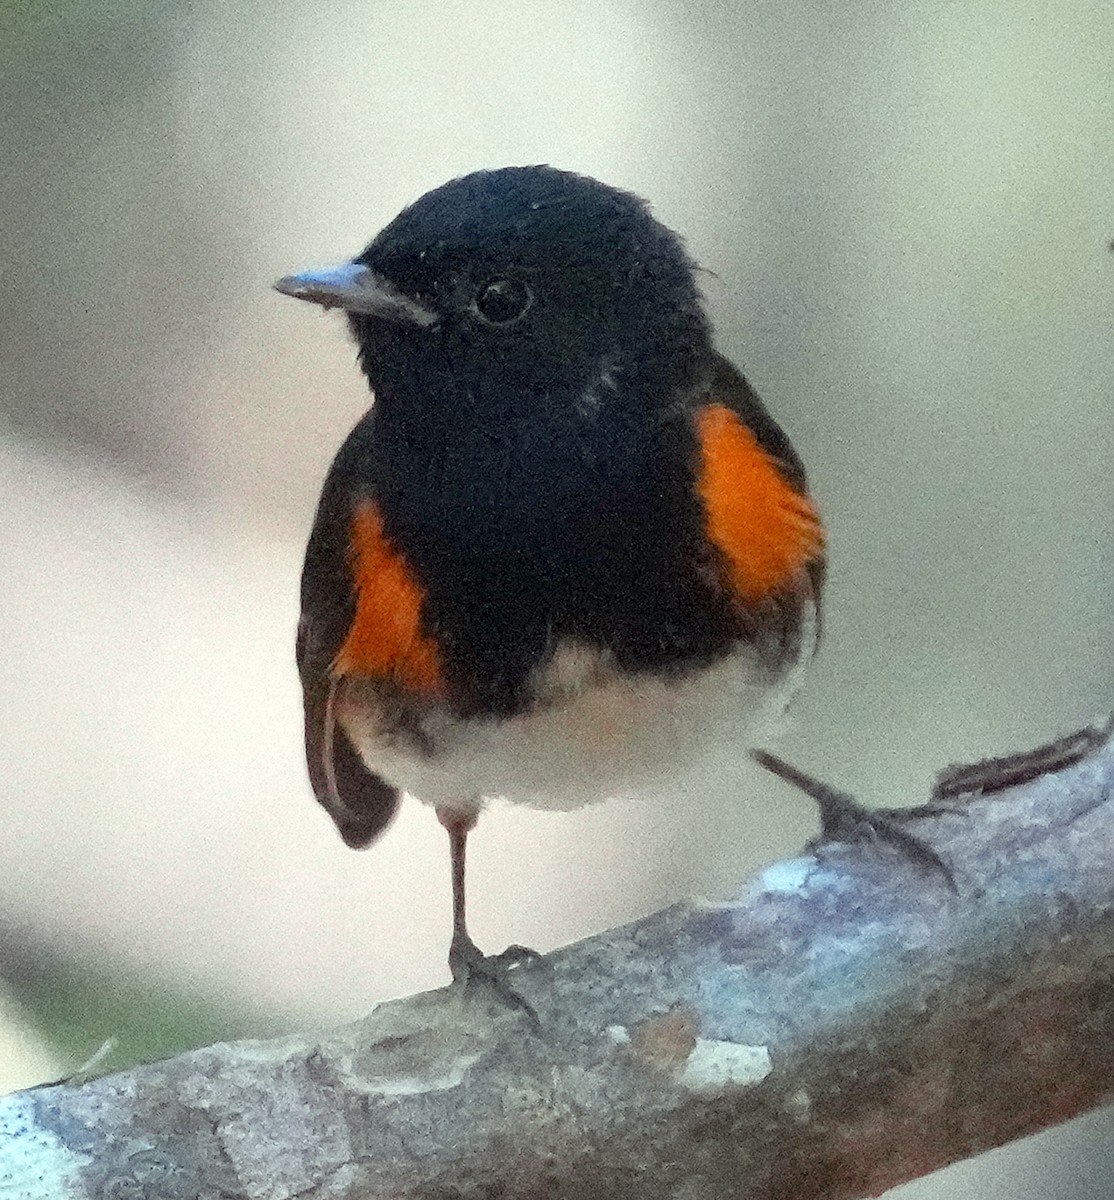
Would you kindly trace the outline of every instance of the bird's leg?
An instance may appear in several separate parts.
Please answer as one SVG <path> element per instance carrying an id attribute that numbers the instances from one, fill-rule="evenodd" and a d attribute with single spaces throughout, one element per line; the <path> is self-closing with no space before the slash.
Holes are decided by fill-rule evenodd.
<path id="1" fill-rule="evenodd" d="M 527 959 L 538 957 L 537 952 L 518 945 L 511 945 L 499 955 L 485 955 L 475 944 L 467 930 L 465 885 L 467 836 L 476 823 L 476 815 L 438 809 L 438 818 L 449 834 L 452 884 L 453 932 L 448 961 L 454 982 L 468 984 L 477 980 L 488 983 L 503 1001 L 524 1012 L 536 1026 L 539 1021 L 533 1007 L 507 981 L 507 973 L 519 963 Z"/>
<path id="2" fill-rule="evenodd" d="M 449 953 L 449 964 L 454 981 L 467 981 L 476 962 L 483 961 L 485 957 L 472 940 L 467 930 L 466 919 L 466 894 L 465 889 L 467 836 L 476 823 L 475 815 L 464 815 L 447 811 L 439 811 L 438 816 L 449 835 L 450 849 L 453 919 L 453 935 Z"/>

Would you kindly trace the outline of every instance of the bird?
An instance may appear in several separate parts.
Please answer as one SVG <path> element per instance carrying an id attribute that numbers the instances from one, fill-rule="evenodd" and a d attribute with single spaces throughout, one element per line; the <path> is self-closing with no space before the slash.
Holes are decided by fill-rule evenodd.
<path id="1" fill-rule="evenodd" d="M 304 561 L 296 655 L 304 697 L 306 761 L 313 791 L 349 847 L 363 848 L 381 836 L 406 793 L 432 805 L 449 836 L 453 910 L 449 965 L 454 981 L 485 979 L 515 1002 L 506 973 L 529 952 L 520 947 L 485 956 L 468 933 L 465 896 L 466 840 L 488 798 L 561 809 L 670 782 L 714 744 L 757 745 L 790 703 L 819 644 L 827 536 L 799 454 L 740 370 L 716 348 L 696 265 L 681 239 L 634 193 L 546 164 L 475 171 L 444 183 L 407 206 L 351 261 L 284 277 L 274 286 L 283 294 L 344 312 L 373 401 L 340 448 L 325 479 Z"/>

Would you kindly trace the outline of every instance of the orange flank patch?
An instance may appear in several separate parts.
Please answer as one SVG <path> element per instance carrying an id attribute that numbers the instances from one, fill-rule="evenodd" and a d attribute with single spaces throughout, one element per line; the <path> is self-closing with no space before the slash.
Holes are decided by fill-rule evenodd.
<path id="1" fill-rule="evenodd" d="M 722 554 L 727 566 L 727 585 L 745 601 L 756 602 L 778 591 L 793 580 L 809 562 L 823 555 L 825 533 L 810 497 L 795 490 L 744 423 L 725 406 L 712 405 L 702 409 L 697 418 L 702 455 L 702 466 L 698 488 L 705 507 L 707 536 Z"/>
<path id="2" fill-rule="evenodd" d="M 357 599 L 355 615 L 347 636 L 332 666 L 337 675 L 355 674 L 390 679 L 410 690 L 431 695 L 440 692 L 443 682 L 439 652 L 435 643 L 421 631 L 420 618 L 425 595 L 403 559 L 397 554 L 383 533 L 381 516 L 375 504 L 366 503 L 357 508 L 350 531 L 352 551 L 351 568 Z"/>

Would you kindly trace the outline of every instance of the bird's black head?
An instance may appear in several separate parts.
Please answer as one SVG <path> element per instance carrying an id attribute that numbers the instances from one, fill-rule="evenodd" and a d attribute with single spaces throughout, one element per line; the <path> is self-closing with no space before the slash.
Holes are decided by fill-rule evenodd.
<path id="1" fill-rule="evenodd" d="M 621 392 L 627 404 L 663 405 L 705 371 L 710 357 L 710 336 L 690 262 L 678 237 L 653 218 L 642 199 L 586 177 L 543 165 L 475 172 L 432 190 L 400 213 L 353 262 L 335 270 L 290 277 L 278 285 L 283 292 L 347 310 L 365 371 L 381 405 L 421 406 L 425 420 L 455 417 L 492 425 L 548 410 L 551 416 L 585 417 Z"/>

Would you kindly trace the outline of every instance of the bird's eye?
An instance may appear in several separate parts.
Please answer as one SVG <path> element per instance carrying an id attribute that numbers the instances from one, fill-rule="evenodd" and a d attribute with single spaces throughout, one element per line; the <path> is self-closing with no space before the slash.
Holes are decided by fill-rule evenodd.
<path id="1" fill-rule="evenodd" d="M 521 281 L 506 279 L 497 279 L 485 283 L 479 290 L 473 303 L 474 311 L 486 322 L 492 325 L 506 325 L 512 323 L 524 314 L 533 302 L 533 295 L 528 286 Z"/>

